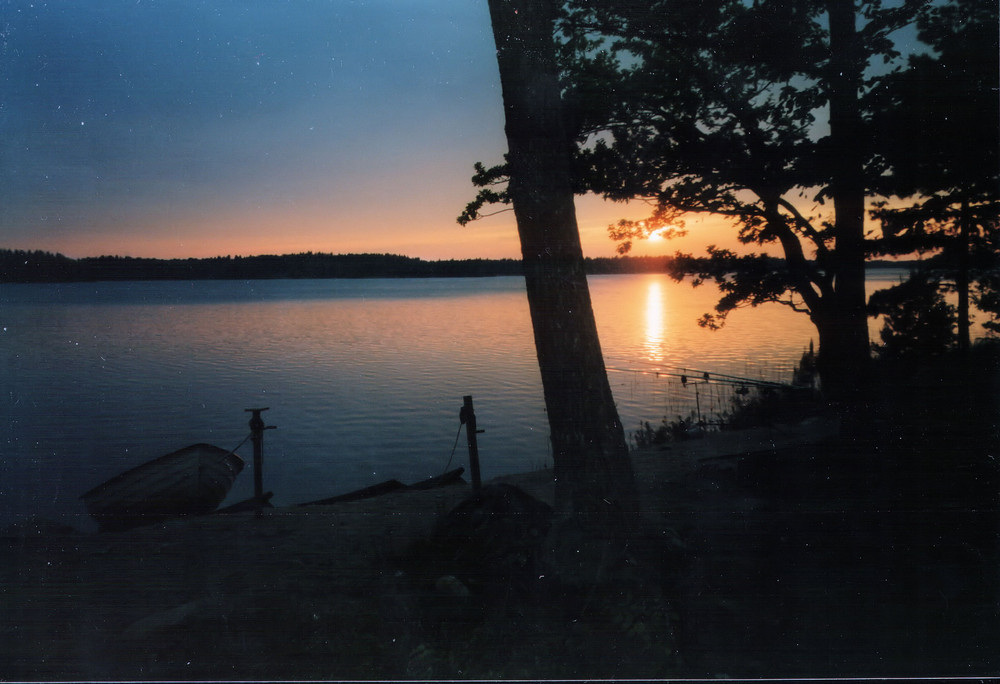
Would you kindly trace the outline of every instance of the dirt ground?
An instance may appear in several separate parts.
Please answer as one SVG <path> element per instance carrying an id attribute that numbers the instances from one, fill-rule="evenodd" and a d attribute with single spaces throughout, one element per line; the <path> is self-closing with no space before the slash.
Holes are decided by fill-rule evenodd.
<path id="1" fill-rule="evenodd" d="M 438 521 L 471 493 L 467 484 L 331 505 L 201 517 L 115 533 L 83 534 L 36 522 L 5 533 L 0 571 L 0 680 L 184 680 L 627 677 L 1000 675 L 1000 556 L 997 552 L 996 477 L 971 458 L 967 469 L 898 468 L 895 457 L 872 459 L 881 446 L 836 440 L 837 421 L 815 417 L 804 423 L 725 433 L 638 452 L 633 457 L 645 530 L 634 546 L 635 563 L 655 566 L 656 585 L 618 581 L 593 589 L 546 585 L 480 600 L 469 581 L 444 568 L 415 572 L 411 550 L 430 537 Z M 501 479 L 544 502 L 553 503 L 552 473 L 544 471 Z"/>

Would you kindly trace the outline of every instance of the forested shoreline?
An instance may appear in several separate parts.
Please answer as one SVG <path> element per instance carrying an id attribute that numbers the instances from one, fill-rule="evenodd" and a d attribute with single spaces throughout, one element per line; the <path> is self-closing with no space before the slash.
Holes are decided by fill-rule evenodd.
<path id="1" fill-rule="evenodd" d="M 305 253 L 280 255 L 224 256 L 206 258 L 162 259 L 121 256 L 104 256 L 75 259 L 54 252 L 0 249 L 0 283 L 26 283 L 166 280 L 242 280 L 275 279 L 473 277 L 518 276 L 524 274 L 520 259 L 479 259 L 427 261 L 419 258 L 390 254 L 357 254 Z M 620 256 L 585 258 L 587 274 L 650 273 L 668 273 L 672 257 Z M 914 264 L 908 261 L 875 261 L 868 264 L 870 268 L 907 268 Z M 780 267 L 782 260 L 774 258 L 775 268 Z"/>
<path id="2" fill-rule="evenodd" d="M 522 262 L 517 259 L 481 259 L 429 261 L 417 258 L 391 254 L 352 254 L 304 253 L 297 254 L 175 259 L 159 259 L 122 256 L 101 256 L 76 259 L 43 251 L 0 250 L 0 282 L 18 282 L 23 283 L 157 280 L 234 280 L 267 279 L 369 278 L 474 277 L 522 275 Z M 666 272 L 668 257 L 587 258 L 585 267 L 590 274 Z"/>

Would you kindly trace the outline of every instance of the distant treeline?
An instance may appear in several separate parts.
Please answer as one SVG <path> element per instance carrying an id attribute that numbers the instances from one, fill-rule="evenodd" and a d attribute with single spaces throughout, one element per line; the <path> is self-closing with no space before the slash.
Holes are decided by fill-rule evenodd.
<path id="1" fill-rule="evenodd" d="M 237 280 L 260 279 L 463 277 L 509 276 L 523 274 L 521 261 L 517 259 L 484 259 L 428 261 L 417 258 L 388 254 L 339 254 L 310 253 L 242 257 L 232 256 L 196 259 L 160 259 L 108 256 L 73 259 L 62 255 L 39 251 L 0 250 L 0 282 L 49 282 L 165 280 Z M 594 274 L 664 272 L 669 261 L 667 257 L 586 258 L 587 273 Z"/>

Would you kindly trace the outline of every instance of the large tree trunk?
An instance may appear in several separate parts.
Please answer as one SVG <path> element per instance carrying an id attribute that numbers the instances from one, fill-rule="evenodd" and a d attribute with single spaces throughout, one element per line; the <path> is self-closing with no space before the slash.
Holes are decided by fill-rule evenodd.
<path id="1" fill-rule="evenodd" d="M 627 445 L 608 382 L 589 293 L 575 213 L 571 174 L 572 141 L 567 137 L 556 67 L 553 31 L 557 4 L 551 0 L 489 0 L 502 86 L 509 153 L 509 188 L 518 227 L 526 279 L 526 288 L 553 446 L 557 505 L 574 513 L 618 516 L 620 512 L 634 507 L 634 485 Z"/>
<path id="2" fill-rule="evenodd" d="M 858 396 L 862 388 L 858 384 L 862 382 L 856 364 L 845 351 L 850 348 L 850 342 L 847 338 L 847 331 L 843 323 L 843 317 L 839 312 L 835 303 L 819 308 L 811 313 L 811 319 L 816 327 L 818 335 L 818 345 L 816 367 L 819 376 L 821 388 L 825 396 L 837 402 L 845 401 Z"/>
<path id="3" fill-rule="evenodd" d="M 971 223 L 969 202 L 967 198 L 963 198 L 961 205 L 960 222 L 960 231 L 958 239 L 958 270 L 956 276 L 956 286 L 958 297 L 958 347 L 963 356 L 967 354 L 971 345 L 969 288 L 970 284 L 970 257 L 969 253 L 970 245 Z"/>
<path id="4" fill-rule="evenodd" d="M 832 158 L 831 192 L 835 210 L 835 296 L 831 314 L 837 329 L 832 343 L 819 352 L 825 390 L 835 398 L 854 403 L 864 398 L 870 361 L 870 343 L 867 328 L 864 223 L 865 193 L 862 124 L 858 99 L 861 79 L 860 48 L 855 26 L 856 18 L 854 0 L 828 0 L 831 58 L 828 77 Z"/>

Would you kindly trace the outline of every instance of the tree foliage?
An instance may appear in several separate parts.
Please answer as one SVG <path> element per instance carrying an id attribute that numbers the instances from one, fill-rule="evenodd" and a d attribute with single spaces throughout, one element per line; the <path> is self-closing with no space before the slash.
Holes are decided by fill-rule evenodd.
<path id="1" fill-rule="evenodd" d="M 1000 75 L 996 56 L 1000 53 L 1000 11 L 993 0 L 953 0 L 949 4 L 924 6 L 916 22 L 919 38 L 928 48 L 909 57 L 906 67 L 886 76 L 873 96 L 872 134 L 874 147 L 881 157 L 879 190 L 884 194 L 902 197 L 925 195 L 938 197 L 963 196 L 973 200 L 997 199 L 1000 168 L 1000 103 L 996 91 Z"/>
<path id="2" fill-rule="evenodd" d="M 914 17 L 916 2 L 886 8 L 879 2 L 760 1 L 716 0 L 695 3 L 666 0 L 621 9 L 620 3 L 592 0 L 574 3 L 564 22 L 566 79 L 571 100 L 589 103 L 580 111 L 581 173 L 587 187 L 611 200 L 642 199 L 653 206 L 649 217 L 626 230 L 610 229 L 626 252 L 632 241 L 681 223 L 687 215 L 700 213 L 728 217 L 749 254 L 738 258 L 732 251 L 710 248 L 706 258 L 678 254 L 674 277 L 712 278 L 723 292 L 714 312 L 703 317 L 701 324 L 717 328 L 734 308 L 775 301 L 809 314 L 819 331 L 821 372 L 826 389 L 834 390 L 851 375 L 862 375 L 868 356 L 864 287 L 864 196 L 872 188 L 873 156 L 864 143 L 864 117 L 870 94 L 881 80 L 875 71 L 900 57 L 889 35 Z M 750 245 L 778 250 L 785 256 L 784 268 L 771 270 Z"/>
<path id="3" fill-rule="evenodd" d="M 944 354 L 952 344 L 957 320 L 956 308 L 946 302 L 940 284 L 925 273 L 918 273 L 899 285 L 875 293 L 870 300 L 871 313 L 884 316 L 883 326 L 880 332 L 881 344 L 875 348 L 880 356 L 899 361 L 914 361 Z"/>
<path id="4" fill-rule="evenodd" d="M 901 254 L 905 246 L 929 248 L 937 226 L 913 215 L 893 214 L 885 202 L 891 194 L 916 193 L 928 201 L 927 211 L 949 187 L 996 189 L 996 94 L 982 84 L 996 84 L 996 4 L 985 0 L 953 0 L 949 2 L 858 0 L 652 0 L 642 3 L 601 0 L 569 0 L 558 23 L 564 98 L 572 107 L 567 121 L 576 138 L 575 191 L 592 191 L 612 201 L 642 201 L 651 207 L 646 219 L 620 221 L 607 229 L 624 254 L 635 239 L 684 233 L 686 216 L 708 214 L 730 218 L 744 255 L 711 247 L 703 258 L 679 253 L 673 275 L 717 282 L 723 293 L 715 311 L 702 318 L 701 324 L 717 328 L 735 308 L 774 301 L 807 313 L 818 327 L 827 380 L 859 373 L 868 353 L 863 264 L 872 254 Z M 899 50 L 901 29 L 912 30 L 936 53 L 909 57 Z M 494 187 L 504 179 L 505 165 L 476 168 Z M 487 203 L 505 198 L 481 194 L 462 217 L 474 219 Z M 864 223 L 867 210 L 881 220 L 885 239 L 869 230 Z M 763 253 L 782 253 L 783 267 L 767 270 Z M 996 212 L 993 202 L 966 206 L 966 211 Z M 936 128 L 947 123 L 945 134 L 935 140 Z"/>
<path id="5" fill-rule="evenodd" d="M 913 19 L 919 3 L 909 0 L 889 8 L 877 0 L 847 3 L 837 0 L 700 0 L 654 0 L 644 3 L 622 3 L 609 0 L 576 0 L 566 3 L 559 26 L 565 99 L 573 106 L 569 121 L 578 145 L 575 170 L 577 191 L 592 191 L 612 201 L 643 201 L 652 209 L 645 220 L 620 222 L 608 229 L 624 254 L 634 241 L 660 231 L 681 232 L 688 214 L 727 216 L 749 255 L 738 258 L 729 250 L 710 249 L 706 258 L 678 254 L 674 276 L 712 277 L 724 291 L 717 307 L 701 323 L 718 327 L 734 308 L 775 301 L 809 314 L 819 330 L 821 363 L 829 388 L 850 373 L 858 374 L 869 358 L 864 291 L 863 201 L 877 171 L 863 131 L 864 114 L 885 70 L 899 58 L 890 34 Z M 763 257 L 749 246 L 781 251 L 785 267 L 765 272 Z M 492 178 L 498 179 L 503 167 L 493 167 Z"/>
<path id="6" fill-rule="evenodd" d="M 880 254 L 903 254 L 915 251 L 933 254 L 931 273 L 958 292 L 959 345 L 969 345 L 970 300 L 992 316 L 989 327 L 995 327 L 1000 311 L 996 307 L 998 232 L 1000 221 L 1000 104 L 997 94 L 1000 72 L 996 56 L 1000 53 L 1000 11 L 993 0 L 953 0 L 950 4 L 925 6 L 917 21 L 920 39 L 934 51 L 911 55 L 906 68 L 888 76 L 877 94 L 878 103 L 872 121 L 872 138 L 881 166 L 879 190 L 890 199 L 878 203 L 873 214 L 882 224 L 882 237 L 874 247 Z"/>

